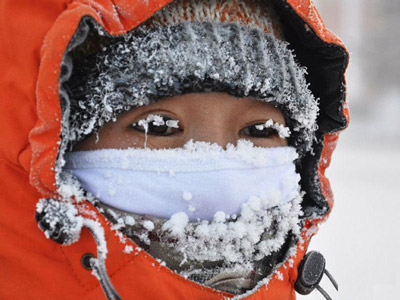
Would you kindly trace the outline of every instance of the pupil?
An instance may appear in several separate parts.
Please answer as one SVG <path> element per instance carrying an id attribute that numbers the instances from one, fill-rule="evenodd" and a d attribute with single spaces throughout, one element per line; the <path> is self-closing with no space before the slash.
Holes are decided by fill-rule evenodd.
<path id="1" fill-rule="evenodd" d="M 273 130 L 270 128 L 264 128 L 261 130 L 257 129 L 256 126 L 257 125 L 254 125 L 250 127 L 250 135 L 256 137 L 264 137 L 271 136 L 273 134 Z"/>
<path id="2" fill-rule="evenodd" d="M 164 124 L 165 125 L 156 126 L 153 122 L 149 124 L 149 132 L 157 133 L 162 134 L 162 133 L 166 133 L 168 129 L 168 126 Z"/>

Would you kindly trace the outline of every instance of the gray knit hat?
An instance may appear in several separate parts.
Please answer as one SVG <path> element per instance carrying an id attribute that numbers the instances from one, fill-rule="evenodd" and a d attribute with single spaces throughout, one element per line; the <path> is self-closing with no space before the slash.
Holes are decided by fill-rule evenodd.
<path id="1" fill-rule="evenodd" d="M 315 130 L 318 111 L 318 103 L 308 88 L 305 78 L 306 70 L 297 64 L 287 42 L 281 40 L 283 36 L 275 24 L 274 18 L 260 18 L 261 13 L 256 5 L 238 10 L 239 13 L 259 17 L 247 18 L 235 18 L 228 14 L 225 6 L 221 4 L 243 3 L 237 0 L 223 1 L 190 1 L 192 7 L 187 8 L 188 2 L 182 0 L 166 7 L 157 13 L 151 20 L 120 37 L 111 37 L 99 26 L 94 27 L 102 41 L 98 52 L 82 61 L 79 77 L 72 77 L 68 85 L 71 102 L 67 139 L 73 144 L 94 132 L 105 123 L 116 119 L 119 114 L 137 106 L 146 105 L 163 98 L 187 93 L 212 92 L 224 92 L 237 97 L 250 97 L 273 104 L 280 108 L 284 113 L 292 133 L 289 143 L 297 148 L 300 155 L 311 150 Z"/>

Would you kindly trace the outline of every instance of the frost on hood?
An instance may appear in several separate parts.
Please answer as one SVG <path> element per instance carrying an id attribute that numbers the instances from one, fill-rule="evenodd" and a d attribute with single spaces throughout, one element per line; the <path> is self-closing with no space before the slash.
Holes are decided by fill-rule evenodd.
<path id="1" fill-rule="evenodd" d="M 47 238 L 54 237 L 55 234 L 58 237 L 63 238 L 64 244 L 69 244 L 73 243 L 79 239 L 81 229 L 83 225 L 81 218 L 77 217 L 78 212 L 74 205 L 70 203 L 65 203 L 51 199 L 42 199 L 37 203 L 36 212 L 44 217 L 40 220 L 47 228 L 44 229 L 44 232 Z"/>
<path id="2" fill-rule="evenodd" d="M 39 216 L 39 225 L 44 232 L 47 238 L 51 238 L 65 245 L 69 245 L 79 240 L 82 227 L 87 227 L 91 232 L 94 237 L 97 244 L 98 258 L 104 260 L 107 254 L 107 249 L 104 234 L 104 230 L 98 221 L 80 216 L 77 209 L 74 204 L 67 202 L 63 202 L 52 199 L 40 199 L 36 207 L 36 211 Z"/>
<path id="3" fill-rule="evenodd" d="M 316 124 L 318 109 L 317 101 L 311 93 L 305 79 L 306 70 L 297 64 L 287 42 L 278 40 L 273 36 L 260 30 L 235 23 L 196 22 L 159 26 L 149 26 L 143 24 L 120 38 L 109 38 L 113 43 L 101 46 L 99 52 L 79 63 L 81 67 L 66 85 L 71 101 L 70 105 L 69 128 L 64 128 L 65 138 L 72 144 L 95 131 L 105 123 L 116 119 L 119 114 L 134 107 L 148 104 L 165 97 L 198 92 L 225 92 L 237 97 L 250 97 L 276 105 L 286 114 L 287 122 L 292 132 L 291 145 L 297 147 L 301 156 L 307 151 L 311 150 Z"/>

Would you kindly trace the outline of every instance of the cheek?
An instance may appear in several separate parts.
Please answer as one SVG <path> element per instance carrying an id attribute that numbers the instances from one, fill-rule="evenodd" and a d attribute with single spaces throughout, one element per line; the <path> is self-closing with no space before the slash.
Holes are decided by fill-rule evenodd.
<path id="1" fill-rule="evenodd" d="M 104 134 L 100 136 L 100 142 L 104 148 L 126 149 L 129 148 L 144 148 L 145 142 L 145 135 L 128 128 L 120 128 L 117 130 L 109 130 Z"/>
<path id="2" fill-rule="evenodd" d="M 264 139 L 256 139 L 258 138 L 248 139 L 252 141 L 255 146 L 262 147 L 283 147 L 288 146 L 288 142 L 286 138 L 272 137 L 274 138 Z"/>
<path id="3" fill-rule="evenodd" d="M 109 123 L 104 126 L 100 128 L 98 132 L 90 135 L 84 140 L 80 142 L 74 147 L 74 151 L 87 150 L 109 149 L 113 148 L 118 149 L 123 149 L 131 147 L 135 147 L 135 143 L 140 145 L 140 137 L 135 136 L 129 133 L 129 132 L 126 128 L 119 126 L 115 123 Z"/>
<path id="4" fill-rule="evenodd" d="M 168 136 L 159 136 L 148 134 L 146 139 L 145 133 L 133 130 L 128 130 L 120 140 L 118 144 L 121 149 L 124 149 L 132 147 L 137 148 L 145 148 L 145 144 L 147 148 L 153 149 L 157 149 L 178 148 L 183 147 L 187 140 L 183 134 L 180 134 Z"/>
<path id="5" fill-rule="evenodd" d="M 185 140 L 181 138 L 167 137 L 155 137 L 149 136 L 147 143 L 147 147 L 151 149 L 161 149 L 176 148 L 180 148 L 184 146 L 185 142 Z M 144 139 L 143 141 L 140 145 L 140 148 L 144 148 Z"/>

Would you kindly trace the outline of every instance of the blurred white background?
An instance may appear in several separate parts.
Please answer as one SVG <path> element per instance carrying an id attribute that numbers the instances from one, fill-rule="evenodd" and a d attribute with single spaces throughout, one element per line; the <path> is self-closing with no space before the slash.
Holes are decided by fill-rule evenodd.
<path id="1" fill-rule="evenodd" d="M 400 229 L 400 60 L 398 56 L 400 52 L 400 0 L 313 0 L 328 28 L 337 34 L 345 43 L 351 53 L 350 64 L 347 74 L 348 90 L 348 100 L 351 116 L 351 125 L 342 135 L 327 173 L 335 195 L 335 206 L 329 220 L 320 227 L 320 231 L 313 240 L 309 248 L 322 252 L 327 260 L 327 268 L 334 276 L 340 285 L 338 294 L 325 277 L 320 284 L 331 296 L 333 300 L 398 300 L 400 285 Z M 308 296 L 297 296 L 301 300 L 321 300 L 325 298 L 316 291 Z"/>

